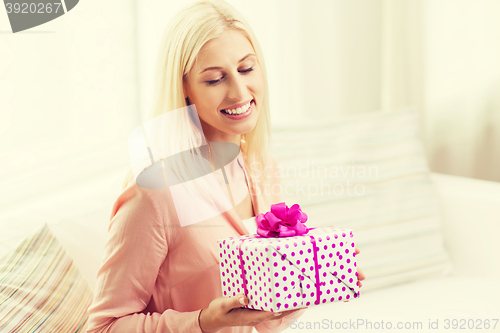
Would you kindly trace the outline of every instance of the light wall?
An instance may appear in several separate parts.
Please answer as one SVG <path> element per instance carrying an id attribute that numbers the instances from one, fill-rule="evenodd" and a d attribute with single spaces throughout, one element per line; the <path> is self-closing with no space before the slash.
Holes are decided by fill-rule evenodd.
<path id="1" fill-rule="evenodd" d="M 24 205 L 28 201 L 87 181 L 128 163 L 127 137 L 131 130 L 139 124 L 138 107 L 134 1 L 105 1 L 82 1 L 70 12 L 50 22 L 26 31 L 12 34 L 5 9 L 0 11 L 0 210 Z"/>
<path id="2" fill-rule="evenodd" d="M 434 171 L 489 180 L 500 181 L 500 1 L 494 0 L 467 1 L 441 0 L 425 0 L 424 5 L 423 27 L 424 39 L 424 124 L 426 144 L 431 167 Z"/>

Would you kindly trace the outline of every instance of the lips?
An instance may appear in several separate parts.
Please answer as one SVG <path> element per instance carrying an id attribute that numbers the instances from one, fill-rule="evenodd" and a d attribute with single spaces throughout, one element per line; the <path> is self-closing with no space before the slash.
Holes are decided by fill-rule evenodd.
<path id="1" fill-rule="evenodd" d="M 240 114 L 229 114 L 221 110 L 220 112 L 223 116 L 232 120 L 240 120 L 246 118 L 251 115 L 255 107 L 255 102 L 253 99 L 250 103 L 250 105 L 246 111 Z"/>
<path id="2" fill-rule="evenodd" d="M 234 110 L 235 110 L 244 106 L 248 104 L 249 103 L 254 102 L 254 99 L 252 99 L 252 100 L 237 104 L 231 106 L 227 108 L 222 109 L 219 111 Z"/>

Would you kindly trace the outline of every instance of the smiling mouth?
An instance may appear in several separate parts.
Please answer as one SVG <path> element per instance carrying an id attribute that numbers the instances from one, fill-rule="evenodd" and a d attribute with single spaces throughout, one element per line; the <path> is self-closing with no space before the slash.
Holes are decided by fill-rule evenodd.
<path id="1" fill-rule="evenodd" d="M 235 109 L 222 109 L 221 112 L 222 112 L 229 115 L 239 115 L 244 113 L 248 111 L 252 104 L 252 103 L 255 104 L 254 99 L 252 99 L 252 100 L 243 106 Z"/>

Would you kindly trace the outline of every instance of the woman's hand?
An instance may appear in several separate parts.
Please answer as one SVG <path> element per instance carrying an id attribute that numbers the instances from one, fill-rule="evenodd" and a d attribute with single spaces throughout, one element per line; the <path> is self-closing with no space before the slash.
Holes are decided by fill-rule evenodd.
<path id="1" fill-rule="evenodd" d="M 357 265 L 357 274 L 359 285 L 359 287 L 362 287 L 362 282 L 360 282 L 366 278 L 366 277 L 362 270 Z M 360 252 L 359 248 L 355 245 L 355 252 L 357 256 Z M 334 228 L 334 226 L 328 226 L 328 228 Z"/>
<path id="2" fill-rule="evenodd" d="M 359 285 L 359 287 L 362 287 L 362 282 L 360 282 L 366 278 L 365 275 L 359 266 L 357 266 L 357 274 Z M 360 252 L 359 248 L 355 245 L 355 252 L 357 256 Z"/>
<path id="3" fill-rule="evenodd" d="M 272 312 L 257 310 L 242 308 L 241 307 L 248 304 L 248 298 L 243 294 L 238 294 L 232 297 L 220 297 L 215 299 L 210 303 L 208 308 L 202 310 L 199 319 L 202 332 L 207 333 L 215 332 L 224 327 L 237 326 L 254 326 L 271 319 L 279 319 L 284 316 L 300 310 L 298 309 L 281 312 Z"/>

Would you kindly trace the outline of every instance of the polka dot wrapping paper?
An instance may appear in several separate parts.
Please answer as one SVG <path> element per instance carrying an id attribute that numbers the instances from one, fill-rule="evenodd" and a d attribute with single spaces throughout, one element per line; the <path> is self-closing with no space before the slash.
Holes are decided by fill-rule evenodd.
<path id="1" fill-rule="evenodd" d="M 274 312 L 289 310 L 338 301 L 348 301 L 358 298 L 360 293 L 357 277 L 355 247 L 352 230 L 341 228 L 310 228 L 308 233 L 300 236 L 286 237 L 262 237 L 255 234 L 218 240 L 221 281 L 223 296 L 230 297 L 243 292 L 248 296 L 249 304 L 243 307 Z"/>

